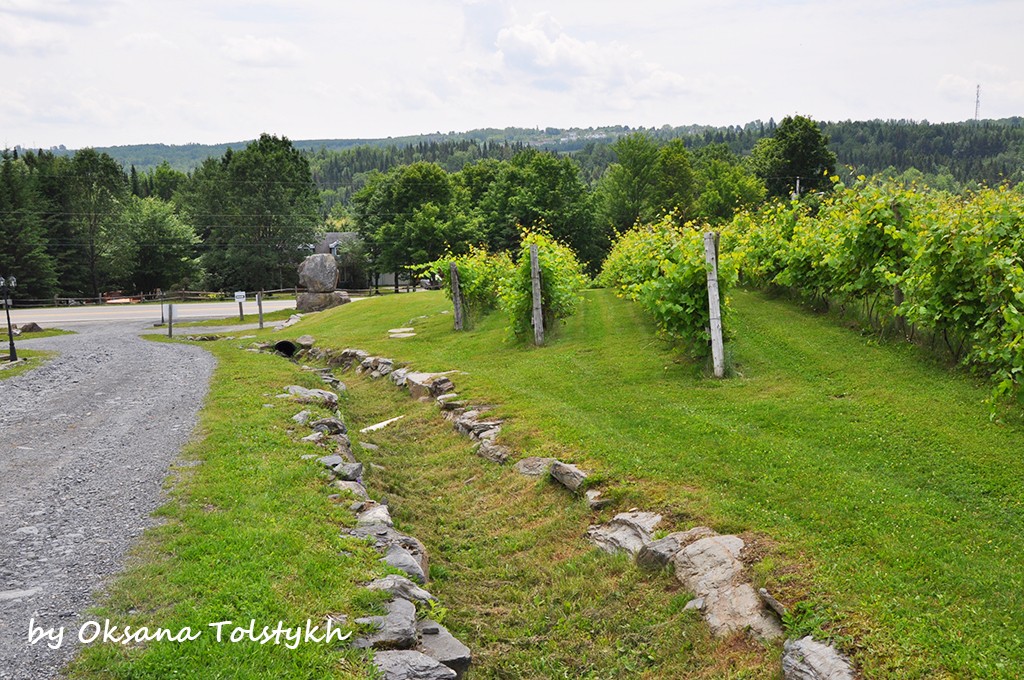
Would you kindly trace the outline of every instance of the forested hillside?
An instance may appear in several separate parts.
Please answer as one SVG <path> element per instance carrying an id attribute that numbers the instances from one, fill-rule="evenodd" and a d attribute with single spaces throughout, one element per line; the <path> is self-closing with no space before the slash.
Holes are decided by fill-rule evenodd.
<path id="1" fill-rule="evenodd" d="M 384 171 L 395 165 L 422 160 L 437 162 L 450 171 L 457 171 L 466 163 L 481 157 L 511 157 L 495 154 L 497 149 L 517 151 L 528 146 L 577 156 L 586 180 L 594 182 L 613 159 L 607 148 L 619 138 L 639 131 L 662 143 L 681 138 L 690 150 L 714 144 L 725 144 L 734 155 L 747 156 L 761 138 L 773 136 L 777 124 L 773 119 L 732 126 L 664 126 L 657 128 L 610 126 L 596 128 L 486 129 L 379 139 L 299 140 L 293 146 L 310 155 L 319 188 L 349 194 L 352 186 L 347 179 L 374 169 Z M 855 174 L 900 173 L 914 169 L 926 174 L 941 175 L 959 183 L 982 182 L 992 185 L 1007 180 L 1015 183 L 1024 178 L 1024 117 L 941 124 L 906 120 L 821 122 L 820 126 L 838 160 L 838 168 L 852 167 Z M 220 156 L 229 148 L 242 149 L 248 142 L 215 145 L 175 145 L 156 144 L 98 148 L 128 169 L 133 165 L 140 171 L 152 170 L 165 161 L 173 169 L 189 173 L 207 158 Z M 61 148 L 49 150 L 58 155 L 71 155 L 71 151 Z M 320 165 L 330 166 L 330 170 L 318 171 Z"/>

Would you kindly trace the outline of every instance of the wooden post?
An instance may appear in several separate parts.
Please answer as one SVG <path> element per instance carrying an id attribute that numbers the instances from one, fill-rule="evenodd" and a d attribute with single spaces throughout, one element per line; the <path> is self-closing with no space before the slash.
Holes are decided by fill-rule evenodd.
<path id="1" fill-rule="evenodd" d="M 168 337 L 171 338 L 173 337 L 173 303 L 168 303 L 167 317 Z"/>
<path id="2" fill-rule="evenodd" d="M 243 304 L 240 300 L 238 303 L 239 309 L 239 318 L 240 322 L 244 321 Z"/>
<path id="3" fill-rule="evenodd" d="M 530 253 L 532 288 L 532 321 L 534 329 L 534 335 L 535 345 L 539 346 L 543 344 L 544 340 L 544 328 L 542 302 L 541 283 L 538 253 L 538 249 L 536 245 L 530 245 Z"/>
<path id="4" fill-rule="evenodd" d="M 257 302 L 259 322 L 259 329 L 263 330 L 264 326 L 263 310 L 262 301 L 263 291 L 259 291 L 257 294 Z"/>
<path id="5" fill-rule="evenodd" d="M 450 262 L 450 280 L 454 310 L 454 330 L 459 331 L 464 330 L 464 313 L 462 301 L 460 284 L 458 274 L 458 269 L 455 262 Z"/>
<path id="6" fill-rule="evenodd" d="M 713 367 L 715 378 L 724 378 L 724 350 L 717 268 L 716 238 L 714 233 L 707 231 L 704 235 L 705 258 L 708 265 L 707 274 L 707 279 L 710 319 L 710 327 L 712 346 Z"/>

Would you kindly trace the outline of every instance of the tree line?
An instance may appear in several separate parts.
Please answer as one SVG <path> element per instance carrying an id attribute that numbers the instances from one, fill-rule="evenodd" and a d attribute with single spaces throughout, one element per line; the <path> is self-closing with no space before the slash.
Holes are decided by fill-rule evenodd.
<path id="1" fill-rule="evenodd" d="M 288 139 L 265 135 L 240 150 L 227 149 L 186 174 L 165 162 L 147 170 L 123 169 L 109 154 L 86 148 L 66 157 L 52 152 L 4 152 L 0 201 L 0 228 L 5 239 L 0 254 L 0 268 L 24 270 L 22 296 L 96 297 L 109 290 L 145 292 L 182 286 L 221 290 L 288 287 L 295 282 L 295 266 L 325 232 L 357 232 L 361 239 L 347 241 L 340 253 L 350 270 L 374 274 L 407 272 L 446 253 L 459 255 L 475 244 L 500 253 L 520 244 L 520 229 L 538 227 L 575 250 L 590 274 L 596 272 L 617 234 L 668 215 L 675 223 L 727 223 L 737 211 L 756 207 L 768 197 L 827 192 L 840 164 L 825 126 L 800 115 L 724 131 L 690 131 L 690 138 L 672 137 L 673 129 L 631 132 L 608 144 L 593 143 L 573 156 L 521 144 L 443 138 L 400 147 L 377 146 L 316 153 L 299 150 Z M 966 138 L 1013 140 L 1012 127 L 976 125 Z M 902 174 L 905 181 L 930 178 L 913 169 Z M 876 139 L 907 127 L 878 127 Z M 738 140 L 752 144 L 745 154 L 734 151 Z M 692 143 L 701 134 L 706 143 Z M 956 184 L 955 178 L 934 178 Z"/>
<path id="2" fill-rule="evenodd" d="M 0 272 L 17 275 L 19 299 L 45 300 L 55 296 L 97 298 L 112 290 L 143 294 L 173 287 L 202 287 L 214 290 L 276 288 L 293 284 L 296 265 L 309 250 L 321 229 L 319 198 L 305 157 L 286 139 L 265 135 L 238 152 L 228 149 L 221 158 L 210 158 L 188 176 L 164 164 L 146 173 L 123 169 L 110 155 L 86 148 L 66 157 L 50 152 L 4 152 L 0 164 Z"/>

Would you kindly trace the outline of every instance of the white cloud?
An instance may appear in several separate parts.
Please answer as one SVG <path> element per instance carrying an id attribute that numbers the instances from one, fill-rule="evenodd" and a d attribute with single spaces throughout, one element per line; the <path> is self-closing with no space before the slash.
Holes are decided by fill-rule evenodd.
<path id="1" fill-rule="evenodd" d="M 683 76 L 646 59 L 642 53 L 618 42 L 584 41 L 569 35 L 549 13 L 537 14 L 529 23 L 520 23 L 507 26 L 499 31 L 496 44 L 503 63 L 510 70 L 513 77 L 526 77 L 537 87 L 546 90 L 573 92 L 595 96 L 605 95 L 621 101 L 683 95 L 692 90 L 693 84 Z"/>
<path id="2" fill-rule="evenodd" d="M 222 47 L 223 54 L 230 60 L 240 65 L 256 67 L 287 67 L 296 65 L 302 61 L 304 55 L 302 50 L 291 42 L 279 37 L 271 37 L 263 38 L 249 35 L 239 38 L 228 38 Z"/>

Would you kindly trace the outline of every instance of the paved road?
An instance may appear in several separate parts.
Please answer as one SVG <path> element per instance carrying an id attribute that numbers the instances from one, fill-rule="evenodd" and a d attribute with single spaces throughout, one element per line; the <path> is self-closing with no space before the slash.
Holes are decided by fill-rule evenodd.
<path id="1" fill-rule="evenodd" d="M 150 514 L 161 503 L 161 486 L 170 465 L 192 432 L 215 363 L 212 357 L 198 347 L 142 341 L 137 333 L 151 329 L 150 323 L 84 323 L 84 316 L 137 315 L 145 306 L 49 310 L 66 316 L 25 318 L 46 326 L 75 324 L 76 335 L 20 341 L 19 347 L 56 350 L 60 355 L 40 368 L 0 382 L 0 679 L 37 680 L 55 677 L 74 652 L 77 633 L 96 590 L 121 569 L 128 545 L 153 523 Z M 28 645 L 28 625 L 33 618 L 36 625 L 66 630 L 60 649 L 48 649 L 43 642 Z"/>
<path id="2" fill-rule="evenodd" d="M 161 306 L 151 304 L 129 304 L 125 305 L 104 305 L 23 309 L 15 308 L 10 309 L 12 323 L 19 324 L 34 322 L 45 328 L 56 327 L 63 325 L 104 322 L 161 322 Z M 210 303 L 174 303 L 174 317 L 177 322 L 212 318 L 227 318 L 238 314 L 238 305 L 234 302 L 214 302 Z M 295 307 L 295 300 L 265 300 L 263 304 L 264 313 Z M 244 314 L 255 314 L 257 310 L 255 301 L 243 303 Z"/>

